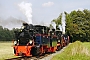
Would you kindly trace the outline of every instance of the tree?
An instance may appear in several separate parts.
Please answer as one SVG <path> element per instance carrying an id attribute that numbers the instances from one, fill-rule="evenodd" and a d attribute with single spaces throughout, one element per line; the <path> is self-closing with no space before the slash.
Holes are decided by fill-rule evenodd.
<path id="1" fill-rule="evenodd" d="M 90 16 L 89 18 L 90 14 L 90 11 L 89 10 L 85 10 L 81 11 L 80 10 L 76 11 L 72 11 L 70 14 L 66 13 L 66 32 L 69 32 L 72 37 L 73 37 L 73 41 L 79 40 L 82 41 L 89 41 L 90 35 Z"/>
<path id="2" fill-rule="evenodd" d="M 15 29 L 15 28 L 12 30 L 7 29 L 9 28 L 3 28 L 1 25 L 0 28 L 0 41 L 10 41 L 14 39 L 14 32 L 15 30 L 19 30 L 20 29 Z"/>
<path id="3" fill-rule="evenodd" d="M 75 11 L 76 10 L 69 12 L 71 13 L 64 12 L 66 19 L 66 32 L 71 38 L 72 36 L 72 41 L 80 40 L 81 41 L 90 41 L 90 10 L 85 9 L 82 11 L 79 10 Z M 50 22 L 55 22 L 56 26 L 57 29 L 58 25 L 62 24 L 61 23 L 62 15 L 62 13 L 61 13 L 58 18 L 55 19 Z"/>

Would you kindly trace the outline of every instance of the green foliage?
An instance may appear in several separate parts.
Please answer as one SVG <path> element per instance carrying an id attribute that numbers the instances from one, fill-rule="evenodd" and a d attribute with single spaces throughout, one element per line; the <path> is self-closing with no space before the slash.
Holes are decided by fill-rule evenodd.
<path id="1" fill-rule="evenodd" d="M 75 42 L 67 46 L 64 50 L 65 51 L 63 51 L 59 54 L 53 57 L 51 60 L 89 60 L 90 58 L 90 51 L 89 46 L 90 48 L 90 42 L 86 43 L 87 42 L 83 43 L 82 43 L 78 41 Z M 87 44 L 87 48 L 86 46 Z"/>
<path id="2" fill-rule="evenodd" d="M 15 28 L 12 30 L 6 29 L 8 28 L 2 28 L 4 27 L 0 26 L 0 41 L 9 41 L 14 39 L 14 32 L 16 29 Z"/>
<path id="3" fill-rule="evenodd" d="M 0 42 L 0 60 L 9 60 L 11 58 L 16 58 L 18 56 L 14 56 L 13 47 L 10 47 L 14 44 L 11 42 L 7 42 L 3 41 L 5 42 Z"/>
<path id="4" fill-rule="evenodd" d="M 80 11 L 81 10 L 76 11 L 72 11 L 72 12 L 68 14 L 69 13 L 64 14 L 66 15 L 66 32 L 70 34 L 73 39 L 73 41 L 75 41 L 79 39 L 81 41 L 89 41 L 90 37 L 90 11 L 85 9 L 86 10 Z"/>

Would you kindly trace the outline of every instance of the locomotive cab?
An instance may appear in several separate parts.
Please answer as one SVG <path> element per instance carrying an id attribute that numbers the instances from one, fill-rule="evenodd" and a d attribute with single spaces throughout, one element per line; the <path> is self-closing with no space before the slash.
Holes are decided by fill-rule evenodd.
<path id="1" fill-rule="evenodd" d="M 50 29 L 48 33 L 49 33 L 49 45 L 48 52 L 55 52 L 57 48 L 57 37 L 55 33 L 55 29 Z"/>
<path id="2" fill-rule="evenodd" d="M 35 47 L 33 47 L 32 51 L 32 55 L 36 55 L 41 54 L 45 52 L 44 49 L 45 46 L 48 45 L 49 41 L 48 38 L 49 40 L 48 35 L 48 29 L 49 31 L 48 27 L 39 25 L 35 25 L 34 27 L 35 33 L 34 32 L 35 37 L 34 42 L 35 40 Z"/>

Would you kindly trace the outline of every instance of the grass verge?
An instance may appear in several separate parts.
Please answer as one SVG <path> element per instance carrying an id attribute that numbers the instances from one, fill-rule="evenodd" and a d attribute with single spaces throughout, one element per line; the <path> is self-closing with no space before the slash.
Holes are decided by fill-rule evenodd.
<path id="1" fill-rule="evenodd" d="M 0 42 L 0 60 L 3 60 L 11 58 L 15 58 L 17 56 L 14 56 L 12 44 L 12 42 Z"/>
<path id="2" fill-rule="evenodd" d="M 77 41 L 67 46 L 64 50 L 64 51 L 59 54 L 57 54 L 56 56 L 52 56 L 54 57 L 50 60 L 90 60 L 90 42 L 86 42 L 82 43 L 82 42 Z"/>

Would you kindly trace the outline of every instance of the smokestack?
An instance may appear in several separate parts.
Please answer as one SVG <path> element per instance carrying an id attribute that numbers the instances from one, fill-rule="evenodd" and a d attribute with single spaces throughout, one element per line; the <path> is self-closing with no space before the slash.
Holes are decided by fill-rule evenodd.
<path id="1" fill-rule="evenodd" d="M 65 19 L 65 14 L 63 12 L 62 17 L 62 21 L 61 19 L 62 25 L 62 33 L 65 34 L 65 28 L 66 24 Z"/>
<path id="2" fill-rule="evenodd" d="M 23 13 L 23 15 L 24 13 L 27 18 L 28 22 L 26 23 L 32 24 L 32 7 L 31 9 L 32 5 L 31 3 L 25 3 L 24 1 L 19 4 L 17 5 L 21 8 L 20 9 Z"/>

